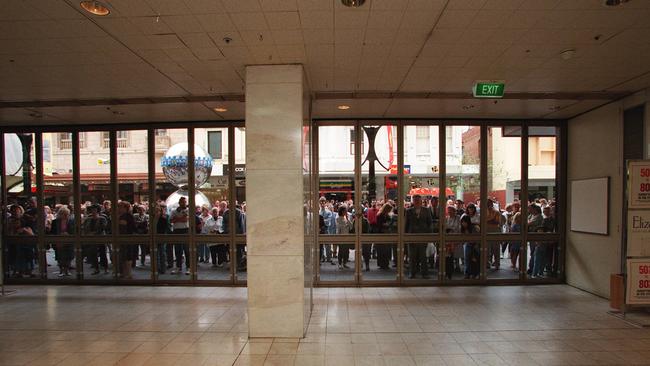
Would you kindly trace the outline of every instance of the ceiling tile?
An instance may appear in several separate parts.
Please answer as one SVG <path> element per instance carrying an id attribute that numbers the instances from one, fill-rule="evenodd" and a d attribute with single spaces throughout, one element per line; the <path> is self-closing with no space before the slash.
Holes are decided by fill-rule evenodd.
<path id="1" fill-rule="evenodd" d="M 162 18 L 169 26 L 175 33 L 185 33 L 202 32 L 206 31 L 201 25 L 195 16 L 191 15 L 182 15 L 180 16 L 166 16 Z"/>
<path id="2" fill-rule="evenodd" d="M 458 10 L 477 9 L 481 9 L 485 4 L 487 0 L 454 0 L 449 2 L 447 8 L 451 10 Z"/>
<path id="3" fill-rule="evenodd" d="M 307 29 L 303 29 L 303 35 L 304 41 L 306 45 L 317 44 L 334 44 L 334 38 L 333 31 L 331 30 Z"/>
<path id="4" fill-rule="evenodd" d="M 374 11 L 373 9 L 370 13 L 368 20 L 367 29 L 395 29 L 399 27 L 403 13 L 402 11 Z"/>
<path id="5" fill-rule="evenodd" d="M 254 31 L 241 31 L 240 33 L 243 40 L 246 45 L 254 47 L 265 46 L 273 46 L 274 44 L 273 38 L 271 34 L 271 31 L 267 30 L 256 30 Z"/>
<path id="6" fill-rule="evenodd" d="M 159 14 L 151 8 L 148 3 L 144 1 L 122 0 L 110 0 L 110 6 L 118 11 L 120 16 L 130 17 L 133 16 L 154 16 Z"/>
<path id="7" fill-rule="evenodd" d="M 264 12 L 282 11 L 298 11 L 297 0 L 260 0 L 261 6 Z"/>
<path id="8" fill-rule="evenodd" d="M 175 0 L 144 0 L 153 10 L 156 15 L 169 15 L 190 14 L 191 12 L 189 8 L 185 4 L 183 1 Z"/>
<path id="9" fill-rule="evenodd" d="M 197 59 L 190 49 L 186 48 L 171 48 L 173 49 L 169 49 L 165 50 L 165 51 L 172 60 L 177 61 L 182 61 L 195 60 Z"/>
<path id="10" fill-rule="evenodd" d="M 140 29 L 135 25 L 127 18 L 112 18 L 100 18 L 95 21 L 110 34 L 118 36 L 129 35 L 138 35 L 142 34 Z"/>
<path id="11" fill-rule="evenodd" d="M 168 25 L 162 18 L 158 17 L 134 17 L 129 19 L 129 21 L 138 28 L 141 34 L 149 35 L 158 34 L 166 34 L 173 33 L 172 29 Z"/>
<path id="12" fill-rule="evenodd" d="M 258 12 L 262 11 L 258 0 L 221 0 L 226 11 L 233 13 L 238 12 Z"/>
<path id="13" fill-rule="evenodd" d="M 432 11 L 418 10 L 410 10 L 405 12 L 402 18 L 400 27 L 404 29 L 424 29 L 429 30 L 433 29 L 434 24 L 440 15 L 440 11 L 436 9 Z"/>
<path id="14" fill-rule="evenodd" d="M 443 13 L 438 22 L 436 28 L 440 29 L 445 28 L 466 28 L 472 21 L 478 12 L 477 10 L 452 10 L 447 9 Z"/>
<path id="15" fill-rule="evenodd" d="M 270 29 L 275 30 L 279 30 L 300 29 L 301 25 L 299 16 L 297 11 L 290 11 L 286 12 L 265 12 L 265 17 Z"/>
<path id="16" fill-rule="evenodd" d="M 307 10 L 305 11 L 322 10 L 332 10 L 333 8 L 334 0 L 299 0 L 298 3 L 298 7 L 301 12 Z"/>
<path id="17" fill-rule="evenodd" d="M 295 45 L 297 44 L 303 47 L 304 39 L 303 41 L 302 31 L 298 30 L 272 30 L 271 33 L 276 45 Z"/>
<path id="18" fill-rule="evenodd" d="M 230 16 L 226 14 L 214 13 L 216 14 L 199 14 L 195 16 L 198 21 L 202 27 L 204 31 L 208 32 L 223 31 L 232 31 L 236 30 L 235 26 L 231 20 Z"/>
<path id="19" fill-rule="evenodd" d="M 333 11 L 309 10 L 302 11 L 301 9 L 300 14 L 301 25 L 303 29 L 329 29 L 333 28 L 334 24 L 333 17 Z"/>
<path id="20" fill-rule="evenodd" d="M 224 13 L 225 9 L 220 1 L 210 0 L 183 0 L 185 4 L 189 9 L 191 13 L 197 15 L 209 13 Z"/>
<path id="21" fill-rule="evenodd" d="M 345 10 L 341 10 L 343 11 L 338 11 L 334 14 L 335 26 L 338 29 L 354 29 L 365 28 L 367 24 L 369 13 L 369 11 Z"/>
<path id="22" fill-rule="evenodd" d="M 407 9 L 412 10 L 425 10 L 442 9 L 448 1 L 446 0 L 410 0 L 408 4 Z"/>
<path id="23" fill-rule="evenodd" d="M 207 33 L 185 33 L 183 34 L 178 34 L 178 36 L 186 46 L 192 49 L 203 48 L 217 48 L 212 40 Z"/>
<path id="24" fill-rule="evenodd" d="M 253 12 L 251 13 L 232 13 L 231 18 L 238 30 L 253 30 L 268 29 L 267 23 L 263 13 L 259 12 Z"/>
<path id="25" fill-rule="evenodd" d="M 360 45 L 364 42 L 365 30 L 361 29 L 344 29 L 336 28 L 334 38 L 335 36 L 335 44 L 349 44 Z"/>
<path id="26" fill-rule="evenodd" d="M 372 10 L 402 10 L 406 8 L 409 2 L 408 0 L 372 0 L 371 5 Z"/>

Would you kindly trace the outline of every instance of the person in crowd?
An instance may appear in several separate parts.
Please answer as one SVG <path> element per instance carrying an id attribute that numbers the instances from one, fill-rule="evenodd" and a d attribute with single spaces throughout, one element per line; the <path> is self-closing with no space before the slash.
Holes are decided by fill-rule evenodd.
<path id="1" fill-rule="evenodd" d="M 434 233 L 434 221 L 433 210 L 422 207 L 422 198 L 419 194 L 412 197 L 412 207 L 406 210 L 405 221 L 405 233 L 409 234 L 424 233 Z M 412 243 L 407 246 L 409 246 L 409 269 L 410 271 L 409 278 L 414 279 L 417 273 L 421 273 L 423 279 L 429 279 L 426 251 L 427 247 L 427 243 Z"/>
<path id="2" fill-rule="evenodd" d="M 473 203 L 468 203 L 466 207 L 465 213 L 462 214 L 461 217 L 466 216 L 470 218 L 470 221 L 475 228 L 477 232 L 480 231 L 480 215 L 477 210 L 477 206 Z"/>
<path id="3" fill-rule="evenodd" d="M 463 244 L 464 260 L 464 278 L 468 279 L 472 278 L 477 279 L 480 274 L 480 255 L 476 243 L 472 242 L 466 242 Z M 476 225 L 472 223 L 471 216 L 466 214 L 461 217 L 461 234 L 472 234 L 476 233 Z M 470 207 L 468 204 L 468 212 Z"/>
<path id="4" fill-rule="evenodd" d="M 319 215 L 323 222 L 324 226 L 323 230 L 323 234 L 332 234 L 331 225 L 332 227 L 332 218 L 334 215 L 328 206 L 328 203 L 325 197 L 319 197 Z M 331 244 L 321 244 L 320 257 L 321 262 L 330 262 L 333 266 L 332 251 Z"/>
<path id="5" fill-rule="evenodd" d="M 52 221 L 56 218 L 50 207 L 50 206 L 45 205 L 44 208 L 45 229 L 45 233 L 50 233 L 52 228 Z"/>
<path id="6" fill-rule="evenodd" d="M 167 269 L 171 269 L 173 266 L 173 245 L 164 243 L 163 243 L 158 247 L 157 254 L 157 268 L 158 274 L 165 274 Z M 167 212 L 167 207 L 161 202 L 156 205 L 154 220 L 155 222 L 156 234 L 170 234 L 170 227 L 169 218 Z"/>
<path id="7" fill-rule="evenodd" d="M 118 233 L 121 235 L 133 235 L 136 231 L 136 224 L 132 210 L 131 204 L 127 201 L 119 201 L 117 206 L 118 214 Z M 138 246 L 130 244 L 122 244 L 119 252 L 120 256 L 121 276 L 126 279 L 132 279 L 132 266 L 135 258 L 137 258 L 137 252 Z"/>
<path id="8" fill-rule="evenodd" d="M 223 233 L 222 224 L 224 219 L 219 214 L 219 210 L 217 207 L 213 207 L 210 212 L 210 216 L 204 222 L 202 230 L 202 234 L 209 235 L 218 235 Z M 219 243 L 212 243 L 208 245 L 213 268 L 219 267 L 223 267 L 223 265 L 226 261 L 227 257 L 227 245 Z"/>
<path id="9" fill-rule="evenodd" d="M 197 218 L 197 233 L 204 233 L 204 227 L 206 222 L 211 216 L 210 212 L 210 208 L 206 203 L 200 207 L 200 214 Z M 201 263 L 210 262 L 210 254 L 209 249 L 207 244 L 199 243 L 201 244 L 197 244 L 197 248 L 198 262 Z M 200 232 L 198 229 L 199 223 L 200 221 Z"/>
<path id="10" fill-rule="evenodd" d="M 28 243 L 20 238 L 26 236 L 35 236 L 34 231 L 29 224 L 29 219 L 24 218 L 25 212 L 23 207 L 17 204 L 14 204 L 9 207 L 9 216 L 7 220 L 6 234 L 11 238 L 8 238 L 9 247 L 14 249 L 15 251 L 8 253 L 9 258 L 9 262 L 13 263 L 13 276 L 20 279 L 24 276 L 31 277 L 36 277 L 33 273 L 34 266 L 33 264 L 36 257 L 35 249 L 33 245 Z"/>
<path id="11" fill-rule="evenodd" d="M 189 210 L 186 197 L 179 198 L 178 207 L 171 212 L 170 217 L 170 222 L 172 226 L 172 233 L 179 235 L 187 235 L 189 232 Z M 174 244 L 176 260 L 176 269 L 172 270 L 171 274 L 182 274 L 183 258 L 185 258 L 186 275 L 190 275 L 190 261 L 189 244 Z"/>
<path id="12" fill-rule="evenodd" d="M 529 232 L 544 232 L 543 222 L 542 209 L 537 203 L 533 203 L 528 206 L 528 213 L 529 211 L 527 226 Z M 536 241 L 530 241 L 529 244 L 529 250 L 530 256 L 528 265 L 527 274 L 531 276 L 535 276 L 534 271 L 533 271 L 536 252 L 541 243 Z M 539 249 L 538 254 L 542 253 L 543 249 Z"/>
<path id="13" fill-rule="evenodd" d="M 246 244 L 237 244 L 236 249 L 236 262 L 238 271 L 246 271 L 247 266 L 246 249 Z M 245 216 L 240 208 L 235 207 L 234 213 L 235 219 L 234 217 L 235 234 L 245 234 Z M 222 226 L 223 234 L 230 234 L 230 210 L 227 206 L 227 202 L 223 201 L 221 203 L 224 208 L 222 215 Z"/>
<path id="14" fill-rule="evenodd" d="M 348 214 L 347 208 L 345 204 L 339 206 L 337 214 L 336 223 L 336 234 L 341 235 L 345 235 L 350 234 L 353 230 L 353 223 L 350 216 Z M 349 259 L 350 249 L 350 245 L 344 244 L 338 244 L 338 268 L 341 269 L 345 268 L 349 268 L 347 264 Z"/>
<path id="15" fill-rule="evenodd" d="M 514 270 L 514 271 L 518 271 L 518 259 L 520 254 L 521 246 L 521 241 L 513 241 L 509 243 L 509 253 L 511 264 L 510 268 Z M 512 218 L 512 224 L 509 230 L 513 233 L 521 233 L 522 217 L 521 212 L 515 212 Z"/>
<path id="16" fill-rule="evenodd" d="M 55 255 L 55 259 L 60 269 L 58 277 L 63 277 L 70 276 L 70 270 L 72 262 L 74 258 L 74 245 L 71 243 L 63 243 L 59 242 L 54 245 Z M 52 235 L 74 235 L 74 220 L 71 216 L 70 210 L 67 207 L 63 206 L 57 210 L 56 218 L 52 222 L 50 233 Z"/>
<path id="17" fill-rule="evenodd" d="M 455 204 L 456 202 L 456 208 L 457 214 L 458 216 L 462 216 L 465 212 L 465 206 L 464 201 L 460 199 L 456 199 Z"/>
<path id="18" fill-rule="evenodd" d="M 107 235 L 109 230 L 109 223 L 105 215 L 100 214 L 101 209 L 100 205 L 95 204 L 87 207 L 87 216 L 83 222 L 82 233 L 85 235 L 92 236 Z M 108 259 L 106 245 L 102 243 L 103 244 L 89 245 L 83 248 L 87 250 L 85 254 L 93 270 L 92 275 L 96 275 L 100 273 L 100 265 L 104 269 L 104 273 L 108 274 Z"/>
<path id="19" fill-rule="evenodd" d="M 139 235 L 147 235 L 149 228 L 149 216 L 147 213 L 147 208 L 142 204 L 133 204 L 133 216 L 135 223 L 135 233 Z M 146 256 L 150 255 L 150 250 L 149 245 L 144 244 L 140 244 L 140 256 L 139 258 L 140 262 L 139 266 L 144 268 L 146 260 Z M 134 260 L 135 265 L 136 260 Z"/>
<path id="20" fill-rule="evenodd" d="M 486 226 L 487 233 L 500 233 L 502 226 L 502 216 L 496 206 L 495 202 L 491 199 L 487 199 Z M 497 272 L 500 268 L 501 246 L 498 241 L 490 241 L 488 244 L 488 270 L 492 265 Z"/>
<path id="21" fill-rule="evenodd" d="M 376 233 L 393 233 L 396 223 L 393 217 L 393 206 L 389 203 L 385 203 L 381 208 L 377 216 L 377 221 L 374 229 Z M 377 257 L 377 266 L 383 270 L 388 270 L 390 265 L 391 249 L 389 245 L 376 245 Z"/>
<path id="22" fill-rule="evenodd" d="M 460 233 L 460 215 L 457 214 L 457 208 L 452 205 L 446 207 L 446 211 L 447 215 L 445 219 L 445 231 L 448 233 Z"/>

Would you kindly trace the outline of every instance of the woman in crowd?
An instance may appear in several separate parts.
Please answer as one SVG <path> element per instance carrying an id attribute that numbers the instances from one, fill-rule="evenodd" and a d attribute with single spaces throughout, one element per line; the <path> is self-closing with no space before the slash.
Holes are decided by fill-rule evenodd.
<path id="1" fill-rule="evenodd" d="M 394 221 L 393 214 L 393 206 L 389 203 L 385 203 L 381 208 L 378 214 L 377 213 L 375 232 L 378 233 L 393 233 L 396 222 Z M 388 270 L 390 265 L 391 253 L 391 246 L 379 244 L 375 246 L 377 254 L 377 266 L 383 270 Z"/>
<path id="2" fill-rule="evenodd" d="M 70 276 L 70 269 L 72 261 L 74 258 L 74 247 L 72 243 L 58 243 L 54 245 L 55 255 L 55 260 L 57 261 L 60 271 L 58 277 Z M 67 207 L 63 206 L 58 209 L 56 217 L 52 222 L 50 234 L 53 235 L 74 235 L 74 221 L 70 214 L 70 211 Z"/>
<path id="3" fill-rule="evenodd" d="M 345 204 L 339 206 L 336 219 L 336 234 L 343 235 L 350 234 L 353 230 L 353 223 L 350 217 L 349 217 L 347 208 Z M 347 263 L 349 259 L 350 249 L 350 245 L 346 244 L 338 244 L 338 269 L 348 268 Z"/>

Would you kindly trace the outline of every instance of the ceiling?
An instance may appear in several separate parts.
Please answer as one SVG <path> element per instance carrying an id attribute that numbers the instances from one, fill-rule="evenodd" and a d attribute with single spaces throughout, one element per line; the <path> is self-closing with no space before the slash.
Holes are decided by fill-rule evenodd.
<path id="1" fill-rule="evenodd" d="M 313 96 L 313 116 L 317 118 L 371 117 L 568 118 L 650 85 L 650 0 L 633 0 L 615 8 L 604 7 L 603 0 L 369 0 L 360 8 L 350 9 L 335 0 L 104 0 L 112 13 L 104 18 L 90 15 L 79 8 L 79 0 L 0 0 L 0 124 L 43 124 L 244 119 L 244 77 L 246 64 L 303 63 Z M 506 80 L 506 93 L 516 93 L 518 97 L 495 101 L 477 100 L 468 95 L 475 80 Z M 559 54 L 565 49 L 575 49 L 574 57 L 565 61 Z M 335 108 L 342 103 L 352 106 L 345 112 Z M 215 106 L 227 107 L 228 112 L 215 113 Z"/>

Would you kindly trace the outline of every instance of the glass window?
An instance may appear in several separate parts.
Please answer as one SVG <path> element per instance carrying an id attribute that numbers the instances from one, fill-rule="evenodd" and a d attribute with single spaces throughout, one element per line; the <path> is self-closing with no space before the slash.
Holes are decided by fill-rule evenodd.
<path id="1" fill-rule="evenodd" d="M 556 175 L 557 127 L 529 127 L 528 150 L 528 201 L 529 205 L 528 220 L 528 232 L 535 232 L 552 233 L 557 232 L 558 213 L 557 198 L 557 179 Z M 540 210 L 532 207 L 537 206 Z"/>
<path id="2" fill-rule="evenodd" d="M 350 126 L 325 126 L 319 128 L 319 231 L 321 235 L 349 234 L 352 226 L 348 224 L 347 233 L 343 226 L 337 226 L 336 220 L 338 215 L 339 207 L 344 207 L 350 217 L 353 213 L 348 210 L 354 206 L 354 167 L 355 163 L 354 154 L 349 154 L 346 137 L 350 134 Z M 331 260 L 331 251 L 325 250 L 326 260 Z"/>
<path id="3" fill-rule="evenodd" d="M 6 188 L 6 199 L 4 210 L 5 218 L 4 233 L 9 237 L 4 240 L 3 255 L 5 276 L 9 278 L 36 278 L 41 271 L 36 239 L 39 232 L 38 221 L 40 216 L 36 196 L 36 183 L 35 134 L 4 134 L 4 151 Z"/>
<path id="4" fill-rule="evenodd" d="M 480 230 L 480 178 L 481 156 L 480 126 L 450 126 L 447 130 L 451 134 L 451 147 L 447 143 L 446 150 L 446 174 L 445 178 L 447 189 L 447 206 L 452 206 L 453 210 L 447 207 L 447 220 L 446 233 L 453 233 L 477 234 Z M 463 224 L 464 216 L 468 217 L 468 222 Z M 450 139 L 448 134 L 446 141 Z M 458 222 L 454 217 L 458 216 Z"/>
<path id="5" fill-rule="evenodd" d="M 398 258 L 397 243 L 362 243 L 361 246 L 362 251 L 361 256 L 363 263 L 361 273 L 363 282 L 382 281 L 395 281 L 397 278 L 397 262 Z M 348 259 L 347 253 L 344 248 L 343 255 L 343 261 Z"/>
<path id="6" fill-rule="evenodd" d="M 118 143 L 117 149 L 118 206 L 119 235 L 141 235 L 149 233 L 149 212 L 148 149 L 148 135 L 146 130 L 137 130 L 128 132 L 133 138 L 133 144 L 128 147 Z M 141 253 L 136 253 L 135 256 L 148 255 L 148 247 L 143 246 Z M 119 136 L 128 136 L 127 131 L 117 131 L 118 141 L 120 141 Z"/>
<path id="7" fill-rule="evenodd" d="M 73 166 L 72 133 L 43 133 L 43 182 L 45 234 L 49 236 L 59 235 L 65 238 L 47 238 L 45 245 L 45 255 L 47 275 L 47 279 L 66 280 L 77 280 L 75 244 L 68 238 L 76 233 L 74 217 L 73 192 Z M 66 145 L 61 145 L 61 137 L 65 137 Z"/>
<path id="8" fill-rule="evenodd" d="M 440 258 L 439 243 L 435 242 L 423 242 L 419 243 L 405 243 L 404 248 L 405 257 L 409 260 L 404 261 L 403 270 L 403 277 L 406 281 L 427 280 L 434 281 L 438 279 L 440 267 Z"/>
<path id="9" fill-rule="evenodd" d="M 438 126 L 408 126 L 404 126 L 404 176 L 405 190 L 403 194 L 406 213 L 405 234 L 432 233 L 437 233 L 439 229 L 440 206 L 439 167 Z M 422 213 L 417 213 L 414 206 L 426 208 Z M 424 155 L 419 151 L 428 151 Z M 426 135 L 425 139 L 418 138 Z M 420 145 L 427 145 L 426 149 Z M 430 149 L 431 144 L 435 147 Z"/>
<path id="10" fill-rule="evenodd" d="M 344 281 L 348 282 L 354 280 L 355 270 L 355 247 L 354 243 L 338 243 L 334 244 L 320 244 L 320 259 L 319 277 L 321 281 Z"/>
<path id="11" fill-rule="evenodd" d="M 223 131 L 219 130 L 220 131 L 207 131 L 207 143 L 208 151 L 213 160 L 217 160 L 222 159 L 223 151 L 222 145 L 226 145 L 227 150 L 227 144 L 223 144 L 223 140 L 224 136 Z M 227 139 L 227 132 L 225 136 Z"/>
<path id="12" fill-rule="evenodd" d="M 88 141 L 87 147 L 79 150 L 80 166 L 81 204 L 82 226 L 81 231 L 82 235 L 96 236 L 99 235 L 110 235 L 112 231 L 111 227 L 113 204 L 111 197 L 110 166 L 110 153 L 108 149 L 100 149 L 99 146 L 103 146 L 104 138 L 109 132 L 101 132 L 94 131 L 85 133 Z"/>
<path id="13" fill-rule="evenodd" d="M 448 280 L 475 280 L 480 278 L 481 268 L 480 243 L 476 242 L 447 242 L 445 249 L 445 278 Z"/>
<path id="14" fill-rule="evenodd" d="M 488 159 L 487 163 L 488 173 L 488 204 L 487 233 L 502 233 L 521 232 L 520 228 L 512 229 L 512 218 L 515 213 L 520 211 L 521 171 L 521 127 L 488 127 Z"/>
<path id="15" fill-rule="evenodd" d="M 396 234 L 398 226 L 397 202 L 398 198 L 397 161 L 397 127 L 392 125 L 382 126 L 361 125 L 364 143 L 362 152 L 361 165 L 362 195 L 361 200 L 363 211 L 363 219 L 367 221 L 368 231 L 363 231 L 374 234 Z M 348 203 L 348 211 L 354 216 L 354 207 Z M 362 227 L 367 226 L 363 221 Z M 337 222 L 341 220 L 337 218 Z"/>
<path id="16" fill-rule="evenodd" d="M 156 205 L 165 209 L 155 212 L 164 212 L 163 216 L 155 217 L 156 225 L 156 234 L 187 234 L 189 230 L 188 185 L 187 162 L 188 136 L 187 129 L 171 129 L 165 137 L 156 132 L 155 151 L 155 157 Z M 175 217 L 171 220 L 173 211 L 176 211 Z M 178 209 L 182 201 L 183 207 Z"/>
<path id="17" fill-rule="evenodd" d="M 430 138 L 430 132 L 431 128 L 438 128 L 431 126 L 416 126 L 416 155 L 426 155 L 430 154 L 431 149 Z"/>

